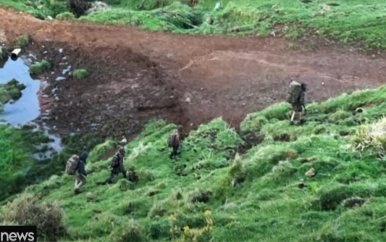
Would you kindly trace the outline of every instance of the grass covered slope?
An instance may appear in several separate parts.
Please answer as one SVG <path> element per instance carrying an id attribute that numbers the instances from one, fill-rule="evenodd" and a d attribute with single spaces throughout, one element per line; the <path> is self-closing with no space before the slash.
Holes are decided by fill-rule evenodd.
<path id="1" fill-rule="evenodd" d="M 22 129 L 16 129 L 10 126 L 4 125 L 0 125 L 0 201 L 17 192 L 22 191 L 23 186 L 35 181 L 36 175 L 39 171 L 33 155 L 34 154 L 45 149 L 44 145 L 40 145 L 46 143 L 50 140 L 39 132 L 33 132 L 28 128 L 26 127 Z"/>
<path id="2" fill-rule="evenodd" d="M 186 5 L 186 1 L 175 2 L 165 7 L 149 10 L 127 9 L 121 5 L 110 10 L 94 13 L 80 19 L 105 23 L 137 25 L 150 30 L 167 30 L 180 33 L 223 34 L 255 34 L 263 36 L 271 35 L 288 37 L 294 39 L 312 35 L 317 35 L 336 38 L 345 43 L 359 41 L 366 47 L 377 47 L 386 48 L 385 36 L 386 38 L 386 22 L 384 14 L 386 3 L 380 0 L 362 1 L 348 1 L 338 0 L 334 2 L 325 0 L 303 1 L 267 0 L 257 0 L 243 1 L 239 0 L 229 1 L 221 1 L 222 5 L 219 9 L 214 10 L 217 1 L 201 1 L 192 8 Z"/>
<path id="3" fill-rule="evenodd" d="M 201 241 L 256 241 L 384 241 L 386 226 L 386 198 L 385 155 L 386 143 L 384 115 L 386 108 L 384 98 L 386 91 L 384 87 L 379 89 L 359 91 L 323 102 L 308 105 L 308 122 L 301 126 L 290 126 L 288 120 L 290 108 L 287 104 L 281 103 L 249 115 L 241 125 L 241 132 L 237 133 L 220 119 L 216 119 L 192 132 L 184 139 L 181 156 L 177 162 L 168 159 L 169 151 L 166 147 L 166 140 L 176 126 L 159 121 L 150 123 L 138 137 L 126 146 L 127 154 L 125 160 L 126 168 L 135 167 L 140 177 L 139 183 L 132 183 L 119 176 L 112 185 L 100 186 L 95 183 L 107 179 L 110 159 L 100 159 L 103 153 L 114 145 L 109 141 L 95 147 L 86 168 L 90 171 L 82 195 L 73 195 L 74 179 L 66 175 L 54 177 L 38 185 L 28 187 L 18 200 L 3 207 L 1 216 L 5 223 L 18 223 L 14 211 L 21 206 L 28 212 L 27 202 L 34 198 L 31 206 L 54 207 L 57 230 L 41 232 L 49 237 L 66 227 L 66 232 L 61 234 L 62 241 L 74 240 L 81 241 Z M 62 218 L 58 205 L 65 212 Z M 28 215 L 27 221 L 37 217 Z M 361 107 L 362 112 L 353 112 Z"/>
<path id="4" fill-rule="evenodd" d="M 348 1 L 340 0 L 333 1 L 323 0 L 299 0 L 295 1 L 281 0 L 225 0 L 221 1 L 211 0 L 196 1 L 182 0 L 155 0 L 145 1 L 123 0 L 106 0 L 105 2 L 110 5 L 111 9 L 93 13 L 87 16 L 82 16 L 79 20 L 113 24 L 119 24 L 140 26 L 145 29 L 155 31 L 169 31 L 178 33 L 201 34 L 248 34 L 264 36 L 272 35 L 277 36 L 283 36 L 294 39 L 313 36 L 331 37 L 344 43 L 359 44 L 363 47 L 370 48 L 386 48 L 386 18 L 384 12 L 386 4 L 383 0 L 369 0 L 365 1 L 355 0 Z M 11 6 L 19 10 L 29 12 L 40 18 L 55 17 L 59 19 L 73 19 L 66 4 L 67 0 L 41 0 L 21 1 L 0 0 L 0 5 Z M 218 2 L 222 2 L 219 8 L 214 8 Z"/>

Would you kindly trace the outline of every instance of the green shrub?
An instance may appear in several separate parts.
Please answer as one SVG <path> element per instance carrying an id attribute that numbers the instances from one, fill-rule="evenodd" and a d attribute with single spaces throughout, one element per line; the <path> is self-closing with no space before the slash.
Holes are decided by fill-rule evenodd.
<path id="1" fill-rule="evenodd" d="M 380 153 L 384 154 L 386 150 L 386 118 L 384 118 L 375 123 L 371 125 L 362 126 L 357 129 L 355 134 L 352 138 L 352 143 L 357 150 L 374 149 Z"/>
<path id="2" fill-rule="evenodd" d="M 23 35 L 19 37 L 18 40 L 18 44 L 21 48 L 25 48 L 29 45 L 30 39 L 29 35 Z"/>
<path id="3" fill-rule="evenodd" d="M 131 220 L 122 226 L 116 227 L 112 232 L 110 236 L 110 241 L 119 242 L 134 241 L 139 242 L 146 241 L 144 230 L 141 225 L 139 225 L 135 220 Z"/>
<path id="4" fill-rule="evenodd" d="M 81 79 L 85 78 L 89 76 L 89 72 L 85 69 L 76 69 L 75 71 L 74 69 L 73 76 L 74 78 Z"/>
<path id="5" fill-rule="evenodd" d="M 65 12 L 61 13 L 57 15 L 56 16 L 55 18 L 59 20 L 74 20 L 75 18 L 74 14 L 70 12 Z"/>
<path id="6" fill-rule="evenodd" d="M 0 96 L 0 102 L 2 103 L 6 103 L 10 101 L 11 100 L 18 100 L 22 95 L 22 89 L 23 91 L 26 87 L 24 84 L 20 83 L 15 79 L 12 79 L 12 80 L 5 84 L 0 84 L 0 91 L 1 89 Z"/>
<path id="7" fill-rule="evenodd" d="M 66 230 L 64 224 L 64 220 L 63 211 L 57 203 L 49 203 L 37 204 L 37 196 L 30 194 L 23 194 L 4 206 L 3 205 L 2 217 L 5 222 L 15 223 L 21 225 L 32 225 L 37 226 L 39 236 L 45 237 L 47 240 L 54 241 L 64 234 L 66 234 Z"/>
<path id="8" fill-rule="evenodd" d="M 342 201 L 348 198 L 355 196 L 359 196 L 364 198 L 374 196 L 382 196 L 386 191 L 386 186 L 381 184 L 371 183 L 366 183 L 362 184 L 343 185 L 339 184 L 331 184 L 330 186 L 326 186 L 326 188 L 319 191 L 320 203 L 320 208 L 323 210 L 334 210 L 340 205 Z"/>
<path id="9" fill-rule="evenodd" d="M 6 61 L 8 57 L 9 53 L 9 49 L 8 48 L 3 46 L 2 48 L 0 45 L 0 61 Z"/>
<path id="10" fill-rule="evenodd" d="M 89 163 L 93 163 L 98 161 L 101 157 L 103 155 L 107 152 L 116 148 L 116 142 L 113 141 L 109 139 L 103 143 L 96 145 L 91 151 L 88 158 Z"/>
<path id="11" fill-rule="evenodd" d="M 47 71 L 51 68 L 51 64 L 47 60 L 43 60 L 43 61 L 35 63 L 30 66 L 30 73 L 33 75 L 38 75 L 42 74 Z"/>

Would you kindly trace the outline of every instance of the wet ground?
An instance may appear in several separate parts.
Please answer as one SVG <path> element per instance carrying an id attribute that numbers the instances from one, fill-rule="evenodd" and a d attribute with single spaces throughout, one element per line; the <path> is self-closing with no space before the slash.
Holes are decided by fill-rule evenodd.
<path id="1" fill-rule="evenodd" d="M 13 60 L 10 58 L 0 67 L 0 84 L 6 83 L 13 79 L 15 79 L 27 87 L 22 92 L 21 98 L 14 102 L 5 104 L 3 108 L 4 112 L 0 114 L 0 119 L 2 123 L 11 125 L 15 127 L 20 127 L 24 125 L 31 125 L 35 126 L 35 130 L 41 130 L 53 141 L 47 144 L 43 144 L 40 146 L 48 146 L 50 149 L 43 153 L 35 154 L 36 159 L 45 159 L 51 156 L 54 151 L 59 152 L 63 149 L 60 137 L 54 135 L 49 132 L 49 127 L 43 124 L 39 125 L 34 122 L 41 114 L 41 110 L 39 100 L 39 96 L 41 81 L 33 79 L 30 75 L 29 68 L 26 64 L 29 60 L 20 58 Z"/>
<path id="2" fill-rule="evenodd" d="M 40 114 L 40 109 L 38 97 L 37 93 L 38 93 L 40 85 L 40 81 L 32 79 L 29 73 L 29 67 L 25 65 L 23 60 L 20 58 L 14 61 L 9 58 L 5 64 L 3 68 L 0 68 L 0 84 L 4 84 L 8 82 L 14 78 L 25 85 L 26 85 L 26 89 L 22 90 L 22 97 L 14 103 L 8 103 L 4 105 L 4 112 L 0 114 L 0 118 L 5 120 L 13 125 L 25 124 L 37 118 Z"/>

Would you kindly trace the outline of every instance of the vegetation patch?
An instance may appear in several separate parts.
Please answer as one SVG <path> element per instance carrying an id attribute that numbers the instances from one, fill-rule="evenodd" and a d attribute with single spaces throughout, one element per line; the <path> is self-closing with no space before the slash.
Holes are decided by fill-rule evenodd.
<path id="1" fill-rule="evenodd" d="M 75 18 L 74 14 L 70 12 L 65 12 L 61 13 L 55 16 L 57 17 L 54 17 L 58 20 L 74 20 Z"/>
<path id="2" fill-rule="evenodd" d="M 29 45 L 30 39 L 31 38 L 27 35 L 23 35 L 19 37 L 18 40 L 18 46 L 22 47 L 20 48 L 25 48 Z"/>
<path id="3" fill-rule="evenodd" d="M 380 156 L 384 156 L 386 151 L 386 118 L 383 118 L 377 122 L 372 124 L 359 127 L 356 132 L 352 139 L 353 144 L 355 148 L 362 151 L 366 149 L 373 149 L 379 152 Z"/>
<path id="4" fill-rule="evenodd" d="M 46 60 L 42 60 L 41 62 L 37 62 L 37 63 L 31 65 L 30 68 L 30 73 L 33 75 L 38 75 L 42 74 L 47 71 L 51 68 L 51 63 Z"/>
<path id="5" fill-rule="evenodd" d="M 127 180 L 119 173 L 112 184 L 100 185 L 110 174 L 109 165 L 117 143 L 110 139 L 105 140 L 95 139 L 91 136 L 63 136 L 64 152 L 35 167 L 31 156 L 35 150 L 31 144 L 42 142 L 43 137 L 26 130 L 18 130 L 0 125 L 0 178 L 1 201 L 9 203 L 0 215 L 3 223 L 21 223 L 22 220 L 56 221 L 55 225 L 42 227 L 48 229 L 40 232 L 49 240 L 78 241 L 164 241 L 168 240 L 195 241 L 383 241 L 386 228 L 384 203 L 385 205 L 386 180 L 384 122 L 386 87 L 359 91 L 307 105 L 307 122 L 302 125 L 289 125 L 291 107 L 286 103 L 278 103 L 258 112 L 249 114 L 241 124 L 241 132 L 235 131 L 220 117 L 200 126 L 184 138 L 177 160 L 169 159 L 170 150 L 166 141 L 177 126 L 161 120 L 154 120 L 147 124 L 142 133 L 125 145 L 126 154 L 123 163 L 127 170 L 134 171 L 138 179 Z M 186 2 L 159 1 L 142 3 L 110 0 L 111 9 L 81 17 L 82 21 L 96 21 L 105 23 L 138 25 L 148 29 L 188 33 L 220 33 L 272 35 L 293 38 L 304 37 L 309 30 L 314 34 L 333 37 L 349 42 L 359 40 L 369 46 L 383 47 L 384 26 L 382 15 L 384 3 L 379 1 L 336 1 L 332 4 L 326 1 L 246 1 L 226 2 L 214 11 L 215 1 L 205 1 L 192 7 Z M 89 174 L 82 194 L 74 195 L 74 177 L 63 174 L 65 164 L 70 155 L 79 153 L 83 145 L 91 151 L 86 167 Z M 54 214 L 64 214 L 46 220 L 29 213 L 21 213 L 27 205 L 42 214 L 47 214 L 44 209 L 53 207 Z M 15 193 L 21 193 L 21 197 L 14 197 Z"/>
<path id="6" fill-rule="evenodd" d="M 1 212 L 3 223 L 8 223 L 25 226 L 29 226 L 32 225 L 37 226 L 38 232 L 39 237 L 45 240 L 53 241 L 66 234 L 66 230 L 64 224 L 64 216 L 63 211 L 60 207 L 58 203 L 48 203 L 38 204 L 37 201 L 38 199 L 34 196 L 30 194 L 23 194 L 15 199 L 12 203 L 9 203 L 2 207 L 2 211 Z"/>
<path id="7" fill-rule="evenodd" d="M 89 76 L 89 72 L 85 69 L 76 69 L 72 72 L 74 73 L 72 74 L 74 78 L 81 79 L 85 78 Z"/>
<path id="8" fill-rule="evenodd" d="M 7 47 L 1 46 L 0 47 L 0 61 L 3 62 L 7 60 L 9 55 L 9 49 Z"/>
<path id="9" fill-rule="evenodd" d="M 33 132 L 29 129 L 17 129 L 4 125 L 0 125 L 0 154 L 1 158 L 0 165 L 0 176 L 1 181 L 0 188 L 2 192 L 0 194 L 0 201 L 13 194 L 22 190 L 25 185 L 29 184 L 37 178 L 34 175 L 36 168 L 32 154 L 39 151 L 35 146 L 35 145 L 48 142 L 49 141 L 41 132 Z"/>
<path id="10" fill-rule="evenodd" d="M 4 104 L 9 102 L 10 101 L 15 101 L 22 97 L 22 89 L 23 91 L 26 87 L 25 85 L 19 82 L 15 79 L 12 79 L 12 80 L 5 84 L 0 84 L 0 100 L 1 104 Z"/>
<path id="11" fill-rule="evenodd" d="M 125 146 L 126 155 L 123 162 L 126 169 L 136 173 L 138 180 L 130 181 L 118 175 L 112 184 L 100 185 L 111 173 L 108 169 L 116 142 L 108 139 L 95 147 L 96 141 L 86 137 L 68 137 L 63 140 L 70 150 L 47 163 L 59 174 L 50 179 L 28 187 L 24 192 L 34 194 L 40 203 L 59 202 L 65 213 L 64 225 L 68 230 L 68 237 L 81 241 L 92 239 L 96 241 L 117 240 L 157 241 L 171 238 L 183 240 L 251 240 L 278 241 L 282 240 L 307 241 L 321 238 L 356 241 L 376 241 L 382 239 L 384 226 L 382 222 L 385 187 L 384 171 L 384 158 L 378 149 L 366 148 L 357 150 L 352 140 L 361 126 L 340 121 L 355 117 L 364 119 L 367 127 L 377 127 L 379 119 L 379 112 L 385 112 L 386 108 L 381 97 L 385 95 L 385 87 L 343 95 L 325 102 L 309 104 L 308 121 L 302 125 L 289 125 L 289 107 L 284 103 L 274 105 L 247 117 L 242 124 L 243 133 L 239 134 L 221 119 L 215 119 L 193 131 L 183 140 L 180 154 L 176 160 L 169 159 L 169 149 L 165 142 L 177 126 L 160 120 L 154 120 L 147 124 L 142 133 Z M 74 178 L 60 172 L 69 156 L 79 151 L 79 144 L 86 144 L 92 148 L 87 166 L 89 173 L 83 193 L 75 196 L 73 192 Z M 256 143 L 249 146 L 240 154 L 236 153 L 248 140 L 263 137 Z M 318 123 L 325 115 L 334 117 L 327 123 Z M 337 231 L 331 224 L 341 224 L 342 230 Z M 364 108 L 362 113 L 353 112 L 358 107 Z M 359 227 L 366 233 L 357 234 Z M 348 130 L 352 130 L 343 136 L 339 134 Z M 363 105 L 371 102 L 377 105 Z"/>
<path id="12" fill-rule="evenodd" d="M 385 35 L 386 37 L 385 18 L 383 11 L 386 5 L 383 1 L 373 0 L 365 2 L 356 0 L 350 2 L 339 0 L 333 3 L 327 0 L 315 1 L 301 1 L 269 0 L 259 1 L 255 0 L 249 1 L 214 1 L 162 0 L 140 1 L 127 0 L 121 1 L 109 0 L 105 2 L 113 7 L 106 10 L 94 12 L 86 16 L 79 17 L 83 21 L 90 21 L 111 24 L 126 24 L 138 26 L 150 30 L 197 34 L 222 34 L 241 35 L 250 34 L 264 36 L 281 36 L 292 39 L 296 39 L 317 36 L 338 40 L 343 43 L 347 43 L 368 48 L 386 48 Z M 18 10 L 28 12 L 41 19 L 57 16 L 57 19 L 73 19 L 66 0 L 32 0 L 27 2 L 20 0 L 3 0 L 1 5 L 10 6 Z"/>

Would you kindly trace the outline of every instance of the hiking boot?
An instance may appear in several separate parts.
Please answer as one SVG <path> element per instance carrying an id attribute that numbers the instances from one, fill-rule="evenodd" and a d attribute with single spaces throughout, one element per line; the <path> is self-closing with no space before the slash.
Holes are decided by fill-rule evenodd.
<path id="1" fill-rule="evenodd" d="M 299 124 L 303 124 L 307 121 L 305 119 L 301 119 L 299 123 Z"/>
<path id="2" fill-rule="evenodd" d="M 82 192 L 78 189 L 76 189 L 75 188 L 74 193 L 76 196 L 78 194 Z"/>

